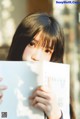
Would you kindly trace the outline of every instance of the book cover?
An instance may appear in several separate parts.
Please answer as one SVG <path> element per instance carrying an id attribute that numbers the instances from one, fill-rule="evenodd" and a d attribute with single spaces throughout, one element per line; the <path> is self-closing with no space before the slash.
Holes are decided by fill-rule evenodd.
<path id="1" fill-rule="evenodd" d="M 37 63 L 22 61 L 0 61 L 0 77 L 4 78 L 3 79 L 2 83 L 0 85 L 4 84 L 5 85 L 9 88 L 3 92 L 2 92 L 4 96 L 3 99 L 2 103 L 0 105 L 0 119 L 38 119 L 44 119 L 44 113 L 37 109 L 34 109 L 29 103 L 29 97 L 34 89 L 39 86 L 43 86 L 45 88 L 49 87 L 51 91 L 55 97 L 58 104 L 63 113 L 63 118 L 66 119 L 64 118 L 70 119 L 69 112 L 69 90 L 70 72 L 70 66 L 66 64 L 57 63 L 47 62 L 35 62 Z"/>

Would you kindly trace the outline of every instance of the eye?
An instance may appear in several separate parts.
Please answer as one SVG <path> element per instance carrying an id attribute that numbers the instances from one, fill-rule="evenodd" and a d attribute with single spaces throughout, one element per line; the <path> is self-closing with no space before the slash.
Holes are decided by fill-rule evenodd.
<path id="1" fill-rule="evenodd" d="M 28 45 L 31 46 L 35 46 L 36 45 L 35 42 L 32 42 Z"/>
<path id="2" fill-rule="evenodd" d="M 53 52 L 49 49 L 45 49 L 46 54 L 47 53 L 51 53 L 50 54 Z"/>

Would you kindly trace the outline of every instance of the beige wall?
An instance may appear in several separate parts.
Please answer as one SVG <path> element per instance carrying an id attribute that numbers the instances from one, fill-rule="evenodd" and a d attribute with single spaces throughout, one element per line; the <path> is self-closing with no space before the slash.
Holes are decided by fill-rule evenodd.
<path id="1" fill-rule="evenodd" d="M 28 13 L 41 12 L 46 12 L 50 14 L 51 14 L 53 10 L 52 3 L 53 0 L 28 0 L 27 3 L 27 11 Z"/>

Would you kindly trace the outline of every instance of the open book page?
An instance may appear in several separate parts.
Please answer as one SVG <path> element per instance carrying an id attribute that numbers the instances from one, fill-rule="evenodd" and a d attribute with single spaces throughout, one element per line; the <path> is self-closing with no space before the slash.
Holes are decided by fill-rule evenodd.
<path id="1" fill-rule="evenodd" d="M 28 62 L 18 61 L 20 62 L 16 61 L 14 62 L 12 61 L 0 61 L 0 77 L 4 78 L 3 79 L 2 83 L 1 81 L 0 84 L 1 85 L 5 85 L 9 88 L 3 92 L 2 92 L 4 96 L 3 99 L 2 103 L 0 105 L 0 119 L 5 119 L 3 118 L 8 119 L 44 119 L 44 113 L 37 109 L 34 109 L 29 103 L 29 97 L 34 89 L 38 86 L 37 81 L 38 75 L 38 71 L 36 69 L 36 65 L 33 64 L 35 63 Z"/>
<path id="2" fill-rule="evenodd" d="M 70 86 L 69 88 L 70 84 L 70 66 L 67 64 L 58 63 L 46 62 L 42 62 L 42 66 L 40 65 L 42 67 L 41 71 L 43 72 L 41 73 L 42 85 L 45 86 L 43 87 L 47 89 L 47 87 L 50 89 L 54 97 L 55 97 L 58 104 L 63 113 L 63 119 L 70 119 L 70 114 L 69 116 L 70 109 L 69 111 L 70 97 Z"/>

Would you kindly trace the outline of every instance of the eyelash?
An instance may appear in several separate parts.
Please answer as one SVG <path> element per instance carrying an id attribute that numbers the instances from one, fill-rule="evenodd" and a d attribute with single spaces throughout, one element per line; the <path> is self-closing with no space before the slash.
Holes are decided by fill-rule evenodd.
<path id="1" fill-rule="evenodd" d="M 53 53 L 48 49 L 46 49 L 45 52 L 48 53 Z"/>
<path id="2" fill-rule="evenodd" d="M 28 45 L 35 47 L 36 45 L 36 43 L 32 42 Z M 52 53 L 51 50 L 47 49 L 45 49 L 45 52 L 48 53 Z"/>
<path id="3" fill-rule="evenodd" d="M 32 42 L 28 45 L 33 46 L 37 45 L 33 42 Z"/>

